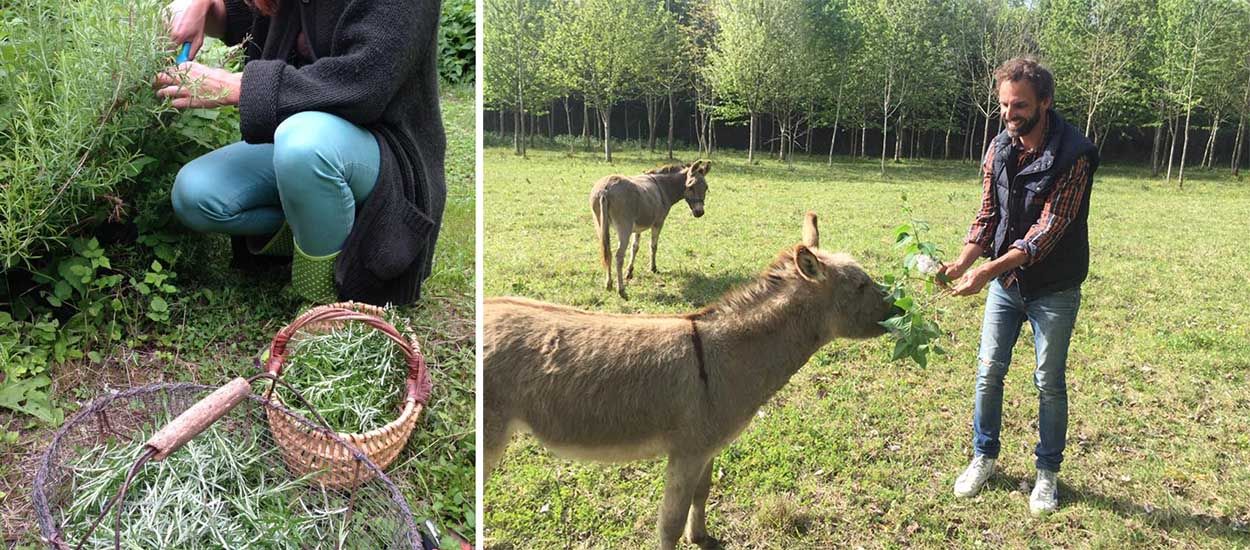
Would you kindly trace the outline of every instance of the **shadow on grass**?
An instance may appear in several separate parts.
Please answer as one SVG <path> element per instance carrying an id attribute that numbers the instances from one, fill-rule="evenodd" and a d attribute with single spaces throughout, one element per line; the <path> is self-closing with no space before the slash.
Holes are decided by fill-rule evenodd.
<path id="1" fill-rule="evenodd" d="M 690 304 L 696 307 L 703 307 L 715 301 L 730 290 L 754 279 L 739 273 L 721 273 L 709 277 L 697 272 L 687 271 L 679 271 L 676 275 L 685 279 L 682 283 L 681 296 Z"/>
<path id="2" fill-rule="evenodd" d="M 1237 524 L 1227 518 L 1219 518 L 1201 513 L 1195 514 L 1177 508 L 1155 507 L 1116 496 L 1107 495 L 1069 485 L 1060 481 L 1060 509 L 1078 503 L 1113 513 L 1124 519 L 1136 519 L 1144 524 L 1169 532 L 1180 530 L 1198 532 L 1242 544 L 1250 543 L 1250 527 Z M 1031 478 L 1006 474 L 999 472 L 988 482 L 986 489 L 1007 492 L 1019 490 L 1027 495 L 1032 489 Z"/>
<path id="3" fill-rule="evenodd" d="M 1060 504 L 1080 502 L 1093 507 L 1112 512 L 1124 519 L 1136 519 L 1145 524 L 1170 532 L 1181 530 L 1199 532 L 1231 541 L 1238 544 L 1250 544 L 1250 527 L 1236 524 L 1228 518 L 1219 518 L 1204 514 L 1194 514 L 1181 509 L 1164 507 L 1154 508 L 1147 505 L 1122 498 L 1070 487 L 1061 483 Z"/>

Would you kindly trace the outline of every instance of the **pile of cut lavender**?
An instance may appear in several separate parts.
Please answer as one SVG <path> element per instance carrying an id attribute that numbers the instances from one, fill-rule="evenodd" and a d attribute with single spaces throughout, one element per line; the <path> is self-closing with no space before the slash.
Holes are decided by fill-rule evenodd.
<path id="1" fill-rule="evenodd" d="M 121 548 L 131 549 L 152 548 L 306 548 L 309 541 L 347 541 L 347 498 L 309 483 L 309 477 L 294 479 L 280 465 L 282 460 L 262 429 L 225 432 L 214 425 L 164 460 L 146 463 L 127 493 L 120 523 Z M 99 444 L 70 462 L 74 496 L 64 518 L 63 531 L 71 544 L 77 544 L 119 489 L 137 454 L 135 445 L 125 440 Z M 114 519 L 111 511 L 82 547 L 91 548 L 114 548 Z M 154 426 L 165 426 L 172 417 L 165 415 L 154 420 Z M 141 441 L 152 435 L 150 430 L 136 439 Z"/>
<path id="2" fill-rule="evenodd" d="M 406 364 L 402 349 L 382 332 L 364 323 L 350 321 L 328 331 L 320 332 L 305 332 L 292 339 L 283 371 L 283 379 L 298 390 L 336 432 L 361 433 L 383 426 L 398 416 L 405 390 Z M 285 404 L 298 414 L 314 419 L 297 398 L 280 388 L 279 393 Z M 383 318 L 406 334 L 399 316 L 388 309 Z"/>

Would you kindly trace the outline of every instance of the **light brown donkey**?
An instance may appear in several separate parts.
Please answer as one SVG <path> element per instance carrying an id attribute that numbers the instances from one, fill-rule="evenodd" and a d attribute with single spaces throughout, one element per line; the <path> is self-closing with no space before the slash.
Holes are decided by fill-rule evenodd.
<path id="1" fill-rule="evenodd" d="M 819 250 L 815 214 L 807 214 L 802 243 L 784 250 L 761 276 L 700 311 L 683 315 L 624 315 L 589 312 L 520 298 L 487 298 L 484 310 L 484 438 L 487 476 L 497 466 L 514 431 L 528 431 L 557 455 L 589 460 L 624 461 L 663 455 L 668 457 L 665 491 L 657 525 L 662 549 L 674 548 L 684 528 L 690 542 L 708 544 L 704 507 L 709 493 L 712 458 L 744 429 L 760 407 L 821 347 L 837 337 L 866 338 L 885 333 L 879 323 L 894 313 L 878 286 L 850 256 Z"/>
<path id="2" fill-rule="evenodd" d="M 688 166 L 671 165 L 646 172 L 642 175 L 629 177 L 618 175 L 607 176 L 595 182 L 590 194 L 590 203 L 600 244 L 602 262 L 606 271 L 605 288 L 612 290 L 612 268 L 609 226 L 615 227 L 619 241 L 615 262 L 618 293 L 625 299 L 624 281 L 633 277 L 634 264 L 642 232 L 651 229 L 651 272 L 658 272 L 656 265 L 656 253 L 659 235 L 671 207 L 682 200 L 686 200 L 695 218 L 704 215 L 704 202 L 707 190 L 705 177 L 710 167 L 710 161 L 699 160 Z M 628 269 L 622 277 L 625 252 L 632 235 L 633 240 Z"/>

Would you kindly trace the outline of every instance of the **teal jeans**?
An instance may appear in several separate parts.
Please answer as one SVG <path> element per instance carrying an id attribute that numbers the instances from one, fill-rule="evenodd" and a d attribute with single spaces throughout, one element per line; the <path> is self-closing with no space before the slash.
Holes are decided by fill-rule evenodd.
<path id="1" fill-rule="evenodd" d="M 178 172 L 171 194 L 173 209 L 182 223 L 193 230 L 241 236 L 262 236 L 278 232 L 284 220 L 290 224 L 297 246 L 309 256 L 324 256 L 339 251 L 353 226 L 357 204 L 365 201 L 375 185 L 379 171 L 380 153 L 376 140 L 370 132 L 339 117 L 321 112 L 302 112 L 291 116 L 277 127 L 273 144 L 252 144 L 237 142 L 194 159 Z"/>

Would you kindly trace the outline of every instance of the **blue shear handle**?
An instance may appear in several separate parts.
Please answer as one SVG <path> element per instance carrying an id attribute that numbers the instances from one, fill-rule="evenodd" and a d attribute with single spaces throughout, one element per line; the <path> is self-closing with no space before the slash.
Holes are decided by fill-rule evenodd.
<path id="1" fill-rule="evenodd" d="M 184 42 L 175 60 L 175 64 L 180 64 L 184 63 L 188 61 L 191 47 L 191 42 Z"/>

